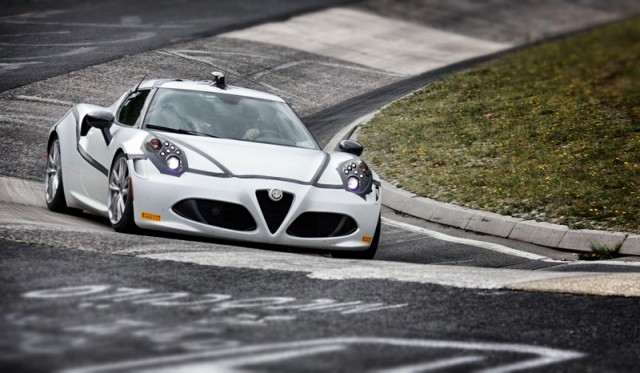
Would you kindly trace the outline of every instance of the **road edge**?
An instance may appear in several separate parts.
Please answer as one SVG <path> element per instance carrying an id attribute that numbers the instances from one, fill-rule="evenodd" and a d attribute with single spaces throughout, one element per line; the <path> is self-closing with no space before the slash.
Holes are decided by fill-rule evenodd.
<path id="1" fill-rule="evenodd" d="M 573 230 L 567 226 L 532 220 L 521 219 L 481 210 L 476 210 L 420 196 L 397 187 L 386 181 L 382 180 L 382 187 L 383 191 L 382 204 L 391 209 L 424 220 L 465 230 L 519 241 L 571 252 L 593 252 L 594 247 L 604 247 L 621 255 L 640 256 L 640 235 L 621 232 L 615 232 L 595 230 Z M 336 150 L 340 141 L 344 139 L 351 139 L 357 141 L 359 129 L 367 125 L 379 112 L 392 103 L 414 94 L 413 92 L 357 119 L 345 127 L 332 138 L 325 147 L 324 151 L 332 151 Z"/>

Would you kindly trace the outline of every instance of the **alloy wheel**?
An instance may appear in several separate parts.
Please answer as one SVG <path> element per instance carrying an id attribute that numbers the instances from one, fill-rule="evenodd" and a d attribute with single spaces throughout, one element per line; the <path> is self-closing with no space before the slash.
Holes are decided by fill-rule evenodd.
<path id="1" fill-rule="evenodd" d="M 47 203 L 52 205 L 60 187 L 61 175 L 61 168 L 60 145 L 59 140 L 56 139 L 52 144 L 49 150 L 47 160 L 45 183 L 45 194 Z"/>
<path id="2" fill-rule="evenodd" d="M 109 189 L 108 208 L 109 218 L 112 224 L 118 224 L 124 216 L 130 197 L 130 178 L 128 166 L 126 158 L 120 157 L 115 163 L 111 171 L 109 179 Z"/>

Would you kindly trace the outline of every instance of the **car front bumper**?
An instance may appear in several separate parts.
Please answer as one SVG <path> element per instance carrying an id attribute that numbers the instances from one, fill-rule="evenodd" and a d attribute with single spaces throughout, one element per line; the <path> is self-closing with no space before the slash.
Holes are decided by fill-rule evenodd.
<path id="1" fill-rule="evenodd" d="M 134 213 L 136 225 L 140 228 L 213 238 L 306 248 L 359 251 L 368 249 L 374 235 L 380 214 L 381 202 L 381 191 L 379 185 L 374 185 L 372 192 L 363 198 L 342 188 L 321 187 L 300 183 L 256 177 L 216 177 L 187 172 L 178 177 L 160 173 L 152 164 L 145 160 L 132 161 L 132 180 L 134 195 Z M 249 230 L 228 229 L 193 220 L 175 212 L 173 208 L 179 202 L 191 199 L 217 201 L 244 206 L 255 222 L 255 229 Z M 334 237 L 298 237 L 287 233 L 288 228 L 305 212 L 337 214 L 345 215 L 353 219 L 357 227 L 350 234 Z M 270 229 L 255 191 L 278 189 L 294 196 L 290 207 L 279 227 Z"/>

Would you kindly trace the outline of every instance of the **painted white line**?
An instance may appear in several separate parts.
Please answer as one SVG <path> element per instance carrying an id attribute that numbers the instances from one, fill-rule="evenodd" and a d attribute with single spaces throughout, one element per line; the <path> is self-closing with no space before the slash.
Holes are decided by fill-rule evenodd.
<path id="1" fill-rule="evenodd" d="M 169 373 L 180 372 L 189 373 L 232 372 L 249 372 L 241 367 L 263 364 L 279 362 L 287 360 L 304 358 L 303 357 L 323 354 L 334 355 L 346 348 L 342 345 L 321 345 L 316 347 L 303 348 L 280 351 L 269 351 L 261 353 L 255 353 L 217 360 L 214 362 L 197 362 L 191 363 L 177 367 L 172 366 L 166 367 L 156 367 L 139 371 L 141 373 Z"/>
<path id="2" fill-rule="evenodd" d="M 11 43 L 1 42 L 0 46 L 26 46 L 30 47 L 47 46 L 62 47 L 85 46 L 89 46 L 108 45 L 124 43 L 140 41 L 148 39 L 155 37 L 158 34 L 154 32 L 138 32 L 136 35 L 130 38 L 114 40 L 95 42 L 66 43 Z"/>
<path id="3" fill-rule="evenodd" d="M 448 242 L 464 244 L 505 254 L 533 260 L 538 260 L 553 263 L 561 263 L 565 265 L 576 266 L 598 265 L 615 266 L 640 267 L 640 261 L 608 260 L 598 260 L 590 261 L 578 260 L 574 261 L 556 260 L 543 256 L 514 249 L 502 245 L 475 240 L 455 237 L 420 227 L 386 218 L 383 217 L 382 220 L 386 225 L 406 230 L 424 235 L 436 239 Z"/>
<path id="4" fill-rule="evenodd" d="M 436 371 L 443 369 L 450 369 L 456 366 L 473 363 L 485 360 L 485 358 L 481 356 L 467 356 L 463 357 L 451 358 L 437 360 L 435 361 L 419 364 L 414 364 L 382 370 L 375 371 L 375 373 L 412 373 Z"/>
<path id="5" fill-rule="evenodd" d="M 455 237 L 409 224 L 382 217 L 383 224 L 390 226 L 407 230 L 412 232 L 419 233 L 431 238 L 437 239 L 442 241 L 462 244 L 476 247 L 500 253 L 532 260 L 536 260 L 553 261 L 553 260 L 547 257 L 535 254 L 517 250 L 498 244 L 463 238 Z"/>
<path id="6" fill-rule="evenodd" d="M 0 58 L 0 59 L 9 61 L 13 60 L 24 61 L 28 61 L 46 59 L 72 56 L 76 55 L 90 52 L 96 49 L 96 47 L 88 47 L 80 47 L 67 52 L 52 55 L 48 55 L 28 57 L 14 57 Z M 13 46 L 9 43 L 0 43 L 0 45 L 6 45 Z M 12 45 L 18 45 L 17 43 Z M 61 44 L 60 46 L 65 46 Z"/>
<path id="7" fill-rule="evenodd" d="M 246 79 L 246 75 L 231 69 L 227 67 L 218 65 L 215 61 L 220 59 L 210 56 L 204 56 L 198 57 L 181 52 L 168 50 L 170 51 L 157 51 L 156 53 L 164 55 L 180 57 L 189 60 L 203 63 L 215 68 L 223 70 L 227 73 L 237 76 L 240 79 Z M 293 94 L 260 81 L 256 81 L 255 83 L 259 84 L 271 91 L 276 92 L 280 95 L 288 98 L 292 98 L 311 104 L 316 105 L 316 103 L 302 97 Z M 203 51 L 195 51 L 199 53 Z"/>
<path id="8" fill-rule="evenodd" d="M 23 68 L 28 65 L 40 64 L 42 62 L 18 62 L 14 63 L 0 63 L 0 73 L 11 72 L 9 71 L 17 70 Z M 2 59 L 1 57 L 0 60 Z"/>
<path id="9" fill-rule="evenodd" d="M 67 30 L 64 31 L 56 31 L 42 32 L 24 33 L 8 34 L 4 34 L 0 35 L 0 37 L 14 37 L 12 38 L 20 37 L 38 35 L 38 36 L 47 35 L 55 35 L 68 34 L 71 32 Z"/>
<path id="10" fill-rule="evenodd" d="M 27 22 L 26 20 L 33 19 L 41 19 L 49 17 L 54 16 L 67 12 L 68 11 L 62 10 L 48 10 L 44 11 L 35 11 L 1 17 L 0 16 L 0 21 L 12 20 L 16 23 Z"/>
<path id="11" fill-rule="evenodd" d="M 136 256 L 150 259 L 192 263 L 208 266 L 231 268 L 244 268 L 264 270 L 272 270 L 303 273 L 309 278 L 327 280 L 370 279 L 377 279 L 449 286 L 460 288 L 481 289 L 498 289 L 524 282 L 555 279 L 569 277 L 584 276 L 584 273 L 555 272 L 547 271 L 529 271 L 458 266 L 413 264 L 400 262 L 345 260 L 330 259 L 318 256 L 306 256 L 297 254 L 266 252 L 239 252 L 235 250 L 223 250 L 190 252 L 188 251 L 178 252 L 173 248 L 167 248 L 166 243 L 156 245 L 144 245 L 128 249 L 136 252 Z"/>
<path id="12" fill-rule="evenodd" d="M 79 27 L 102 28 L 136 29 L 145 29 L 168 28 L 188 28 L 193 27 L 187 24 L 185 25 L 169 24 L 164 25 L 146 24 L 125 24 L 119 23 L 115 24 L 95 23 L 84 23 L 62 22 L 33 21 L 17 20 L 9 20 L 0 18 L 0 23 L 7 24 L 32 25 L 57 26 L 68 27 Z"/>
<path id="13" fill-rule="evenodd" d="M 262 76 L 270 73 L 274 71 L 278 71 L 287 69 L 303 64 L 310 64 L 331 67 L 342 69 L 387 75 L 397 77 L 406 77 L 406 74 L 400 74 L 376 69 L 357 66 L 347 64 L 333 63 L 311 60 L 299 60 L 297 61 L 287 62 L 267 70 L 254 74 L 252 78 L 256 79 Z"/>
<path id="14" fill-rule="evenodd" d="M 191 353 L 118 362 L 66 370 L 67 373 L 91 373 L 130 370 L 155 372 L 160 371 L 182 372 L 219 371 L 214 368 L 222 368 L 225 372 L 240 371 L 248 365 L 264 362 L 281 362 L 311 355 L 343 350 L 347 354 L 355 354 L 359 345 L 368 345 L 379 346 L 386 350 L 390 348 L 421 348 L 427 350 L 460 350 L 461 355 L 471 351 L 492 354 L 498 353 L 522 355 L 523 359 L 514 363 L 489 367 L 486 372 L 511 372 L 526 369 L 540 368 L 545 366 L 584 357 L 582 353 L 573 351 L 553 349 L 539 346 L 518 344 L 471 342 L 390 338 L 338 337 L 336 338 L 316 339 L 278 343 L 269 343 L 243 346 Z M 464 356 L 458 359 L 458 364 L 463 363 Z M 465 363 L 473 363 L 470 359 Z"/>
<path id="15" fill-rule="evenodd" d="M 73 102 L 54 99 L 38 97 L 36 96 L 20 95 L 18 95 L 14 98 L 21 100 L 33 102 L 52 104 L 66 106 L 73 106 L 74 104 Z"/>

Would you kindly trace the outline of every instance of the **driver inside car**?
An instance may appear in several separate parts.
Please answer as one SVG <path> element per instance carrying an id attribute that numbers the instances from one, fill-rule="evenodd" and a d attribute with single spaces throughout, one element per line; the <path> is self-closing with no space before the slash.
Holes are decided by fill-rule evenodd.
<path id="1" fill-rule="evenodd" d="M 257 110 L 253 107 L 246 105 L 248 106 L 243 107 L 243 123 L 246 130 L 242 138 L 248 140 L 255 140 L 260 134 L 259 124 L 263 121 L 262 120 Z"/>

